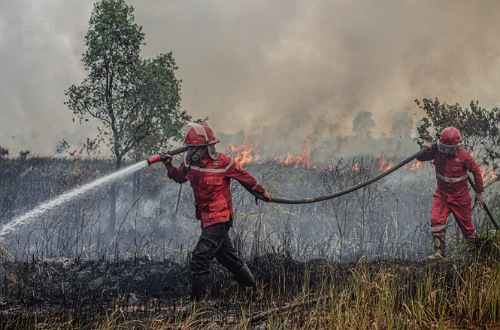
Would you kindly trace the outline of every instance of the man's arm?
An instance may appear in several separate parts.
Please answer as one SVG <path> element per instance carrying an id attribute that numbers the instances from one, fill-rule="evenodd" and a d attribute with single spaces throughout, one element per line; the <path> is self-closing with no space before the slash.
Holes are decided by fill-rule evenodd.
<path id="1" fill-rule="evenodd" d="M 186 177 L 186 172 L 185 168 L 183 164 L 178 168 L 173 165 L 172 162 L 172 156 L 167 154 L 164 158 L 164 160 L 162 161 L 168 173 L 168 177 L 170 178 L 174 181 L 181 184 L 189 180 Z"/>
<path id="2" fill-rule="evenodd" d="M 429 141 L 425 141 L 422 147 L 427 149 L 426 152 L 422 155 L 418 156 L 416 159 L 419 161 L 426 161 L 433 160 L 437 151 L 437 149 L 435 145 L 431 142 Z"/>
<path id="3" fill-rule="evenodd" d="M 473 174 L 475 189 L 475 199 L 482 205 L 484 202 L 484 196 L 483 198 L 482 194 L 484 191 L 484 187 L 482 175 L 481 171 L 479 167 L 473 157 L 468 153 L 466 158 L 465 163 L 467 170 Z"/>
<path id="4" fill-rule="evenodd" d="M 237 180 L 241 184 L 246 187 L 257 192 L 261 193 L 267 200 L 271 200 L 271 196 L 265 189 L 258 181 L 258 180 L 239 164 L 237 161 L 233 160 L 233 163 L 227 171 L 226 174 L 228 177 Z"/>

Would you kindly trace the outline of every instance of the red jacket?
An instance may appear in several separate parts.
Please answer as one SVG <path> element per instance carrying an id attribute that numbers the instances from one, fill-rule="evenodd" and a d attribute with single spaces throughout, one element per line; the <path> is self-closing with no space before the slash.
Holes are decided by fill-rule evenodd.
<path id="1" fill-rule="evenodd" d="M 436 173 L 437 187 L 436 192 L 446 197 L 449 202 L 457 200 L 466 200 L 471 198 L 468 190 L 468 171 L 472 173 L 473 175 L 477 193 L 482 193 L 484 190 L 481 172 L 477 164 L 471 155 L 465 149 L 460 149 L 452 156 L 447 156 L 436 148 L 431 148 L 423 155 L 416 158 L 420 161 L 434 160 L 434 164 Z"/>
<path id="2" fill-rule="evenodd" d="M 185 158 L 183 163 L 167 175 L 177 183 L 183 183 L 189 180 L 194 193 L 196 218 L 202 222 L 202 227 L 206 227 L 221 222 L 226 222 L 234 217 L 230 188 L 230 179 L 235 179 L 243 185 L 260 193 L 264 193 L 265 190 L 255 177 L 254 177 L 237 162 L 228 155 L 219 153 L 216 162 L 209 157 L 204 157 L 201 165 L 198 164 L 190 166 Z"/>

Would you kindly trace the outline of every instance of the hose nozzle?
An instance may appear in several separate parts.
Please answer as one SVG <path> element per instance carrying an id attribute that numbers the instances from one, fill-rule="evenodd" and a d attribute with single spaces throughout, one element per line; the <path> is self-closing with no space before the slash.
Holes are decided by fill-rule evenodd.
<path id="1" fill-rule="evenodd" d="M 158 154 L 147 159 L 148 166 L 149 165 L 150 165 L 163 160 L 167 159 L 167 155 L 173 156 L 177 154 L 182 153 L 188 150 L 188 147 L 182 147 L 170 151 L 167 153 Z"/>
<path id="2" fill-rule="evenodd" d="M 149 166 L 152 164 L 156 163 L 157 162 L 161 161 L 161 154 L 160 154 L 153 156 L 147 159 L 147 162 Z"/>

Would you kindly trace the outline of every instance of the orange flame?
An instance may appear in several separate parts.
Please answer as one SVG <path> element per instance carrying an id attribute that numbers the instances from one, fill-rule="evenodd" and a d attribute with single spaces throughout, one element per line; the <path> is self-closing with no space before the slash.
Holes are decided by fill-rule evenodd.
<path id="1" fill-rule="evenodd" d="M 236 161 L 242 165 L 249 164 L 247 163 L 255 162 L 259 160 L 259 156 L 254 154 L 254 148 L 256 147 L 248 147 L 245 145 L 238 147 L 233 146 L 235 145 L 229 144 L 230 153 L 235 154 L 234 159 Z"/>
<path id="2" fill-rule="evenodd" d="M 480 168 L 483 179 L 491 180 L 493 182 L 499 180 L 499 178 L 497 174 L 492 168 L 484 168 L 482 167 Z"/>
<path id="3" fill-rule="evenodd" d="M 422 167 L 424 163 L 420 161 L 415 161 L 417 162 L 410 164 L 412 165 L 407 166 L 407 168 L 411 171 L 415 171 Z"/>
<path id="4" fill-rule="evenodd" d="M 384 153 L 382 153 L 376 158 L 378 163 L 378 170 L 384 172 L 389 170 L 394 167 L 395 163 L 388 161 Z M 405 169 L 413 172 L 418 170 L 423 167 L 424 163 L 425 162 L 417 161 L 412 163 L 408 164 L 403 167 Z"/>
<path id="5" fill-rule="evenodd" d="M 286 153 L 285 156 L 278 156 L 270 157 L 280 164 L 287 166 L 292 166 L 296 168 L 302 167 L 303 168 L 316 168 L 316 165 L 312 162 L 311 157 L 309 144 L 309 140 L 305 139 L 302 150 L 299 155 L 295 157 L 289 152 Z M 236 147 L 232 144 L 228 144 L 229 151 L 233 156 L 236 161 L 243 165 L 250 163 L 259 161 L 262 158 L 257 153 L 257 145 L 250 146 L 249 147 L 245 141 L 240 147 Z"/>
<path id="6" fill-rule="evenodd" d="M 271 159 L 282 165 L 297 168 L 317 169 L 311 158 L 310 145 L 309 139 L 305 139 L 301 152 L 296 156 L 292 155 L 288 150 L 284 156 L 272 156 Z M 233 156 L 234 160 L 243 165 L 257 162 L 262 159 L 258 152 L 257 143 L 250 146 L 245 140 L 241 146 L 237 147 L 232 144 L 228 144 L 229 151 Z M 395 163 L 388 160 L 385 153 L 377 155 L 376 159 L 375 168 L 379 171 L 384 172 L 394 167 Z M 415 162 L 405 165 L 404 169 L 411 171 L 416 171 L 423 168 L 425 162 L 415 161 Z M 360 172 L 360 165 L 357 161 L 352 167 L 353 172 Z M 494 171 L 490 171 L 489 175 L 493 178 L 496 178 Z M 487 172 L 483 171 L 483 177 Z"/>
<path id="7" fill-rule="evenodd" d="M 394 165 L 393 163 L 389 162 L 388 161 L 384 154 L 382 153 L 377 157 L 378 165 L 379 163 L 378 168 L 379 170 L 384 172 L 392 168 Z"/>
<path id="8" fill-rule="evenodd" d="M 302 150 L 298 156 L 294 158 L 288 151 L 285 158 L 285 159 L 278 162 L 287 166 L 293 166 L 296 168 L 300 167 L 309 169 L 312 168 L 316 168 L 316 165 L 312 162 L 311 158 L 310 149 L 310 142 L 308 138 L 304 142 Z"/>
<path id="9" fill-rule="evenodd" d="M 68 152 L 69 155 L 73 157 L 76 157 L 82 154 L 83 151 L 85 146 L 85 142 L 83 141 L 81 141 L 80 146 L 76 147 L 71 151 Z"/>

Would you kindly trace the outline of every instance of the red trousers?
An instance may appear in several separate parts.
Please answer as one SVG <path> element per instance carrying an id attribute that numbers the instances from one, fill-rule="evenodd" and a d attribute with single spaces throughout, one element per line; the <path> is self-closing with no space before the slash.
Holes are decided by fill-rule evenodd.
<path id="1" fill-rule="evenodd" d="M 455 198 L 452 196 L 447 196 L 438 190 L 434 193 L 434 201 L 431 208 L 431 233 L 436 234 L 445 233 L 445 226 L 450 213 L 452 213 L 464 237 L 468 237 L 475 234 L 475 228 L 472 222 L 472 213 L 471 198 L 469 194 Z"/>

